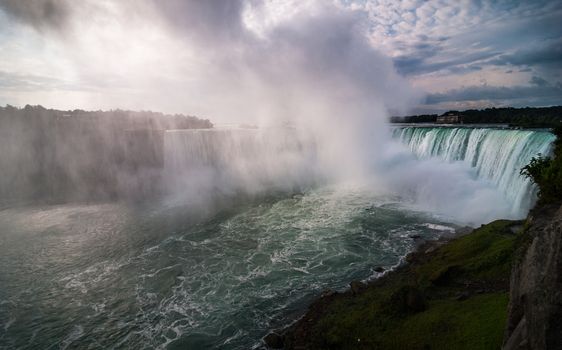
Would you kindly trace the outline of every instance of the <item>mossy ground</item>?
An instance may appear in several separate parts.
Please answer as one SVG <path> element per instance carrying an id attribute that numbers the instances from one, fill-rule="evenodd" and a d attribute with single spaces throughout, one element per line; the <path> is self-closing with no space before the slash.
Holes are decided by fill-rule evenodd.
<path id="1" fill-rule="evenodd" d="M 421 252 L 411 255 L 407 266 L 389 274 L 356 295 L 349 293 L 337 295 L 328 302 L 324 302 L 317 312 L 301 326 L 305 329 L 292 333 L 308 339 L 293 339 L 290 343 L 297 347 L 324 349 L 497 349 L 501 347 L 507 314 L 509 279 L 511 265 L 517 245 L 521 242 L 520 233 L 514 233 L 511 228 L 521 223 L 507 220 L 498 220 L 475 230 L 471 233 L 444 244 L 430 252 Z M 404 290 L 413 290 L 423 296 L 425 303 L 423 311 L 409 309 L 397 295 L 404 295 Z"/>

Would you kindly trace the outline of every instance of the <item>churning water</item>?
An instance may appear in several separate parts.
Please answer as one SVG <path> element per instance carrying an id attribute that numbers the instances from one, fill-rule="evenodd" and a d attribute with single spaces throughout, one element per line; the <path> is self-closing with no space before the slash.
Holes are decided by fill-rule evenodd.
<path id="1" fill-rule="evenodd" d="M 351 279 L 366 279 L 375 276 L 373 269 L 378 266 L 392 267 L 413 247 L 413 240 L 407 236 L 415 233 L 433 239 L 443 232 L 443 223 L 424 214 L 405 210 L 391 198 L 378 198 L 359 188 L 322 188 L 304 194 L 251 201 L 205 219 L 186 216 L 180 208 L 157 209 L 141 208 L 133 209 L 117 204 L 95 205 L 68 205 L 0 210 L 0 286 L 0 343 L 3 347 L 31 349 L 66 348 L 94 349 L 119 348 L 246 349 L 259 346 L 261 338 L 272 328 L 286 325 L 299 316 L 311 299 L 325 288 L 343 289 Z"/>
<path id="2" fill-rule="evenodd" d="M 430 214 L 407 209 L 399 197 L 378 195 L 368 186 L 353 185 L 294 187 L 295 180 L 311 174 L 298 166 L 303 158 L 294 158 L 291 149 L 303 153 L 308 147 L 285 137 L 273 144 L 249 141 L 246 135 L 226 133 L 219 141 L 208 141 L 217 135 L 201 131 L 187 139 L 185 133 L 169 133 L 165 141 L 168 181 L 189 186 L 193 179 L 201 180 L 194 187 L 207 191 L 209 185 L 223 184 L 219 191 L 230 197 L 231 203 L 215 213 L 191 204 L 165 200 L 135 207 L 119 203 L 99 204 L 33 205 L 0 209 L 0 347 L 30 349 L 74 348 L 87 349 L 126 348 L 237 349 L 260 348 L 262 338 L 269 330 L 287 325 L 301 315 L 307 304 L 325 288 L 343 289 L 352 279 L 376 278 L 375 267 L 392 268 L 414 245 L 412 233 L 431 239 L 451 231 L 451 225 Z M 511 196 L 510 188 L 522 184 L 502 173 L 516 171 L 521 162 L 538 152 L 547 150 L 552 135 L 520 131 L 437 129 L 401 129 L 393 131 L 420 156 L 435 156 L 471 162 L 483 176 L 490 177 Z M 245 187 L 249 174 L 264 187 L 284 183 L 276 191 L 277 195 L 253 194 L 243 199 L 231 196 Z M 207 150 L 217 146 L 221 152 Z M 184 171 L 188 176 L 173 176 Z M 268 144 L 273 150 L 264 151 Z"/>

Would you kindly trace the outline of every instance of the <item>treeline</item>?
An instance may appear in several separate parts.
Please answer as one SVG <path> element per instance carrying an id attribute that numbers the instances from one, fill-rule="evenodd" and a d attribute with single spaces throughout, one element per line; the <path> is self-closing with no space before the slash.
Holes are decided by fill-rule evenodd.
<path id="1" fill-rule="evenodd" d="M 117 130 L 136 129 L 158 129 L 162 130 L 177 129 L 212 128 L 213 124 L 207 119 L 201 119 L 196 117 L 179 114 L 172 115 L 149 111 L 142 111 L 138 112 L 122 110 L 98 111 L 71 110 L 67 111 L 51 109 L 47 109 L 39 105 L 35 106 L 26 105 L 24 108 L 19 108 L 8 105 L 5 107 L 0 107 L 0 123 L 15 122 L 27 125 L 32 128 L 37 127 L 52 127 L 56 123 L 68 123 L 88 127 L 88 125 L 95 125 Z"/>
<path id="2" fill-rule="evenodd" d="M 152 112 L 136 112 L 119 110 L 107 111 L 63 111 L 28 105 L 21 109 L 12 106 L 0 107 L 0 202 L 27 199 L 82 200 L 116 198 L 123 196 L 135 196 L 157 191 L 163 160 L 163 130 L 176 129 L 211 128 L 213 124 L 208 120 L 182 115 L 168 115 Z"/>
<path id="3" fill-rule="evenodd" d="M 505 108 L 490 108 L 479 110 L 474 109 L 462 111 L 448 111 L 442 115 L 450 113 L 457 114 L 462 118 L 464 124 L 507 124 L 511 126 L 518 127 L 553 128 L 562 125 L 562 106 L 555 106 L 553 107 L 542 107 L 534 108 L 532 107 L 518 108 L 509 107 Z M 391 117 L 391 122 L 396 123 L 434 123 L 439 115 L 430 113 L 429 115 L 419 115 L 399 117 Z"/>

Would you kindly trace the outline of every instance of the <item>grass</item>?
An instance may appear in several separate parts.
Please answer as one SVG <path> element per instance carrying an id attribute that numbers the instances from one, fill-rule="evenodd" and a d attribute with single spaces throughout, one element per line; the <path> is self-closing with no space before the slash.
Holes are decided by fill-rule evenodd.
<path id="1" fill-rule="evenodd" d="M 328 305 L 322 317 L 311 325 L 311 339 L 307 341 L 309 348 L 328 349 L 500 349 L 507 315 L 509 273 L 515 250 L 522 234 L 513 234 L 510 228 L 519 222 L 499 220 L 481 227 L 470 234 L 445 244 L 429 254 L 421 254 L 408 266 L 395 272 L 358 295 L 338 298 Z M 409 309 L 406 295 L 410 292 L 423 296 L 425 302 L 423 311 Z M 459 298 L 461 292 L 468 294 Z"/>
<path id="2" fill-rule="evenodd" d="M 507 292 L 478 295 L 463 301 L 458 301 L 449 299 L 433 301 L 425 312 L 418 313 L 398 322 L 395 329 L 383 333 L 380 344 L 383 349 L 450 349 L 500 349 L 507 315 L 506 311 L 508 302 Z"/>
<path id="3" fill-rule="evenodd" d="M 503 220 L 497 220 L 478 229 L 469 234 L 451 242 L 439 249 L 430 261 L 416 268 L 416 273 L 421 284 L 426 284 L 444 277 L 444 273 L 456 266 L 456 272 L 453 277 L 458 278 L 462 276 L 471 279 L 479 279 L 485 281 L 496 281 L 500 279 L 509 277 L 514 246 L 516 236 L 511 231 L 509 227 L 513 226 L 513 221 Z"/>

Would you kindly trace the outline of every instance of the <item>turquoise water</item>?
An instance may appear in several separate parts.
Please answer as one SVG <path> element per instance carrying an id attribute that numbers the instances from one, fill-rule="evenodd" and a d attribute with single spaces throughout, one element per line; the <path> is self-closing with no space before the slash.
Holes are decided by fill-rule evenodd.
<path id="1" fill-rule="evenodd" d="M 465 162 L 475 169 L 478 177 L 492 182 L 506 197 L 512 204 L 512 212 L 518 216 L 525 216 L 535 201 L 536 189 L 527 178 L 520 176 L 519 170 L 530 162 L 531 158 L 539 154 L 546 155 L 550 153 L 555 136 L 547 131 L 498 129 L 489 128 L 451 127 L 405 127 L 393 129 L 393 136 L 408 146 L 412 152 L 422 159 L 434 157 L 450 162 L 458 161 Z"/>
<path id="2" fill-rule="evenodd" d="M 194 209 L 163 203 L 137 208 L 121 204 L 31 206 L 0 210 L 0 342 L 3 348 L 42 349 L 56 348 L 83 349 L 129 348 L 236 349 L 260 348 L 262 338 L 271 329 L 287 325 L 301 315 L 307 304 L 325 288 L 342 289 L 353 279 L 368 279 L 377 275 L 373 270 L 376 266 L 392 267 L 413 247 L 414 241 L 408 236 L 414 233 L 432 239 L 446 232 L 445 224 L 429 215 L 404 209 L 395 198 L 382 198 L 370 193 L 367 188 L 326 187 L 295 195 L 278 196 L 240 203 L 209 216 L 201 213 L 186 215 Z"/>

